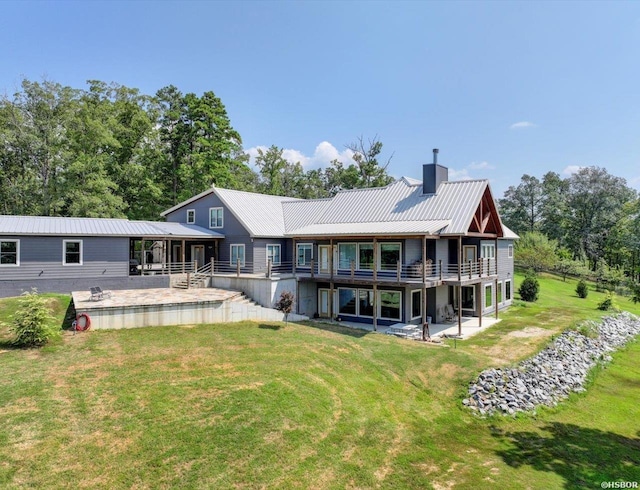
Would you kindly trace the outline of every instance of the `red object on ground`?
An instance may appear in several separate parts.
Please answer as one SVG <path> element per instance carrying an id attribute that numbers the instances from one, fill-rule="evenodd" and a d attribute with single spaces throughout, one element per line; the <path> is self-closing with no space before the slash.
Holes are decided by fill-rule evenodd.
<path id="1" fill-rule="evenodd" d="M 76 318 L 76 330 L 79 331 L 85 331 L 89 329 L 91 324 L 91 320 L 89 315 L 86 313 L 80 313 Z"/>

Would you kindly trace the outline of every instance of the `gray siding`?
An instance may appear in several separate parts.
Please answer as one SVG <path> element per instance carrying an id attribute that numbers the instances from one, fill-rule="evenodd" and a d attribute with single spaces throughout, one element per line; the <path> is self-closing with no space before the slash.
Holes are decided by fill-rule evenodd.
<path id="1" fill-rule="evenodd" d="M 404 241 L 404 245 L 405 253 L 404 251 L 405 263 L 406 265 L 410 265 L 417 261 L 422 261 L 422 244 L 420 239 L 407 239 Z"/>
<path id="2" fill-rule="evenodd" d="M 228 237 L 232 236 L 249 236 L 249 233 L 231 211 L 224 206 L 221 200 L 215 194 L 208 194 L 200 199 L 185 206 L 167 215 L 165 220 L 172 222 L 187 223 L 187 210 L 195 209 L 195 224 L 204 228 L 209 229 L 209 209 L 215 207 L 224 207 L 223 220 L 223 228 L 212 228 L 213 230 L 223 234 Z"/>
<path id="3" fill-rule="evenodd" d="M 73 279 L 94 277 L 102 278 L 128 276 L 129 252 L 129 239 L 120 237 L 83 237 L 24 236 L 20 237 L 2 237 L 8 239 L 20 239 L 20 265 L 16 267 L 0 267 L 0 280 L 50 279 L 67 278 Z M 83 253 L 82 265 L 63 265 L 63 240 L 81 240 Z"/>

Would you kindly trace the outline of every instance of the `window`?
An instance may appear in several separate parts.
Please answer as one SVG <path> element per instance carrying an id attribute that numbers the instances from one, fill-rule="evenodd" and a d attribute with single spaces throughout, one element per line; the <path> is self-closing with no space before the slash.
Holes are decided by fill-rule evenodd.
<path id="1" fill-rule="evenodd" d="M 302 267 L 306 267 L 310 266 L 313 255 L 313 249 L 312 244 L 304 244 L 300 243 L 302 244 L 297 244 L 297 258 L 296 265 Z"/>
<path id="2" fill-rule="evenodd" d="M 195 209 L 188 209 L 187 212 L 187 224 L 194 224 L 195 222 Z"/>
<path id="3" fill-rule="evenodd" d="M 78 240 L 63 240 L 63 265 L 82 265 L 83 262 L 82 257 L 82 241 Z"/>
<path id="4" fill-rule="evenodd" d="M 491 259 L 495 258 L 495 243 L 486 242 L 482 242 L 481 245 L 481 257 L 487 259 L 485 258 L 489 258 Z"/>
<path id="5" fill-rule="evenodd" d="M 381 243 L 379 249 L 380 247 L 380 270 L 384 271 L 387 270 L 396 270 L 398 261 L 402 260 L 401 259 L 401 245 L 398 243 Z"/>
<path id="6" fill-rule="evenodd" d="M 508 245 L 508 257 L 511 258 L 513 257 L 513 252 L 514 248 L 513 245 Z"/>
<path id="7" fill-rule="evenodd" d="M 379 291 L 380 305 L 380 318 L 395 320 L 401 320 L 401 292 L 397 291 Z"/>
<path id="8" fill-rule="evenodd" d="M 418 318 L 422 316 L 422 290 L 413 290 L 411 293 L 411 312 L 412 319 Z"/>
<path id="9" fill-rule="evenodd" d="M 245 244 L 230 244 L 231 258 L 231 262 L 230 260 L 231 265 L 236 265 L 239 263 L 241 267 L 245 266 Z"/>
<path id="10" fill-rule="evenodd" d="M 491 284 L 487 284 L 486 286 L 485 284 L 485 308 L 489 308 L 493 306 L 493 289 Z"/>
<path id="11" fill-rule="evenodd" d="M 267 263 L 270 259 L 272 265 L 281 265 L 281 244 L 267 244 Z"/>
<path id="12" fill-rule="evenodd" d="M 358 268 L 362 270 L 372 270 L 373 268 L 374 255 L 373 244 L 369 243 L 362 243 L 358 245 L 358 253 L 359 259 L 358 264 Z"/>
<path id="13" fill-rule="evenodd" d="M 224 223 L 224 209 L 221 207 L 218 207 L 209 209 L 210 218 L 209 228 L 222 228 Z"/>
<path id="14" fill-rule="evenodd" d="M 503 299 L 502 282 L 498 282 L 497 289 L 496 293 L 497 295 L 496 303 L 499 304 L 503 303 Z"/>
<path id="15" fill-rule="evenodd" d="M 512 299 L 511 286 L 511 280 L 506 280 L 505 283 L 505 299 L 506 301 L 510 301 Z"/>
<path id="16" fill-rule="evenodd" d="M 340 314 L 356 315 L 356 290 L 354 289 L 339 288 L 338 290 L 339 306 L 338 310 Z"/>
<path id="17" fill-rule="evenodd" d="M 19 248 L 20 240 L 4 240 L 0 242 L 0 266 L 20 266 Z"/>
<path id="18" fill-rule="evenodd" d="M 372 290 L 359 289 L 359 316 L 374 317 L 374 296 Z"/>
<path id="19" fill-rule="evenodd" d="M 357 245 L 353 243 L 339 243 L 338 246 L 338 268 L 345 270 L 350 270 L 352 261 L 356 264 L 356 253 Z"/>

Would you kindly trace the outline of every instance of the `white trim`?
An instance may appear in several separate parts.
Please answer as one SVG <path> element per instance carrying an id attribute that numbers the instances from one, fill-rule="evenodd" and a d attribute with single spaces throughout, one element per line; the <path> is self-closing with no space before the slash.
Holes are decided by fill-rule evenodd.
<path id="1" fill-rule="evenodd" d="M 214 187 L 206 190 L 201 193 L 186 200 L 160 213 L 160 216 L 165 216 L 191 203 L 196 201 L 205 196 L 214 192 Z"/>
<path id="2" fill-rule="evenodd" d="M 0 243 L 3 242 L 12 242 L 16 243 L 16 263 L 14 264 L 4 264 L 0 263 L 0 267 L 19 267 L 20 265 L 20 240 L 18 239 L 0 239 Z"/>
<path id="3" fill-rule="evenodd" d="M 278 262 L 272 261 L 272 265 L 281 265 L 282 259 L 282 254 L 281 256 L 282 248 L 281 244 L 266 244 L 266 261 L 268 265 L 269 257 L 269 247 L 278 247 L 279 251 L 278 252 L 278 258 L 279 258 Z"/>
<path id="4" fill-rule="evenodd" d="M 196 210 L 192 208 L 186 210 L 186 223 L 189 224 L 195 224 L 196 218 Z M 189 219 L 189 215 L 191 211 L 193 214 L 192 219 Z"/>
<path id="5" fill-rule="evenodd" d="M 318 288 L 318 305 L 317 309 L 318 315 L 322 318 L 329 318 L 331 308 L 330 307 L 331 299 L 330 288 Z M 322 300 L 321 302 L 322 294 L 326 290 L 327 300 L 327 312 L 321 312 L 321 308 Z"/>
<path id="6" fill-rule="evenodd" d="M 62 262 L 63 266 L 79 266 L 83 265 L 83 240 L 79 240 L 66 239 L 63 240 L 62 255 Z M 67 252 L 66 249 L 66 243 L 80 243 L 79 258 L 79 263 L 66 263 L 66 257 Z"/>
<path id="7" fill-rule="evenodd" d="M 411 298 L 410 303 L 410 316 L 411 320 L 416 320 L 414 319 L 422 318 L 422 311 L 424 303 L 422 296 L 422 289 L 412 289 L 414 290 L 410 290 L 410 294 Z M 420 314 L 417 316 L 413 316 L 413 295 L 416 291 L 420 293 Z"/>
<path id="8" fill-rule="evenodd" d="M 302 268 L 310 267 L 311 263 L 307 264 L 306 262 L 302 264 L 301 265 L 298 261 L 299 257 L 299 250 L 301 246 L 308 247 L 306 246 L 310 247 L 311 253 L 310 260 L 313 260 L 313 243 L 307 242 L 309 243 L 297 243 L 296 246 L 296 254 L 295 261 L 296 267 L 304 267 Z"/>
<path id="9" fill-rule="evenodd" d="M 238 243 L 234 244 L 230 244 L 230 258 L 229 262 L 231 266 L 236 266 L 237 264 L 233 262 L 233 247 L 240 247 L 243 249 L 242 260 L 240 263 L 240 267 L 245 267 L 246 261 L 246 248 L 244 243 Z M 237 255 L 239 254 L 236 254 L 236 261 L 237 259 Z"/>
<path id="10" fill-rule="evenodd" d="M 402 297 L 402 291 L 388 290 L 378 290 L 377 313 L 379 319 L 401 321 L 402 319 L 402 304 L 403 306 Z M 381 293 L 396 293 L 400 295 L 399 308 L 398 307 L 399 313 L 399 318 L 383 317 L 381 313 L 382 307 Z"/>
<path id="11" fill-rule="evenodd" d="M 355 246 L 355 252 L 356 256 L 354 260 L 355 269 L 358 270 L 358 261 L 359 263 L 358 256 L 358 243 L 356 242 L 340 242 L 342 243 L 337 243 L 338 259 L 337 270 L 342 270 L 342 271 L 351 269 L 350 265 L 350 263 L 348 268 L 341 268 L 340 263 L 340 247 L 343 245 L 351 245 Z"/>
<path id="12" fill-rule="evenodd" d="M 224 207 L 210 207 L 209 210 L 209 215 L 208 219 L 209 221 L 208 225 L 210 229 L 220 229 L 224 227 Z M 212 211 L 214 211 L 215 210 L 220 210 L 221 212 L 220 218 L 221 224 L 219 225 L 212 226 Z"/>
<path id="13" fill-rule="evenodd" d="M 382 245 L 399 245 L 399 256 L 401 268 L 403 264 L 402 257 L 402 242 L 378 242 L 378 246 L 377 263 L 378 272 L 383 271 L 392 271 L 396 270 L 396 266 L 392 269 L 382 269 Z"/>

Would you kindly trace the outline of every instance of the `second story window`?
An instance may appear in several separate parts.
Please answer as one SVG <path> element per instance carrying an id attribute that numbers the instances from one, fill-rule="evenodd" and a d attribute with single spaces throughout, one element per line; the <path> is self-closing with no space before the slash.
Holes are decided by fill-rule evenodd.
<path id="1" fill-rule="evenodd" d="M 495 258 L 495 244 L 493 243 L 484 243 L 484 241 L 481 245 L 481 258 L 487 258 L 491 259 Z"/>
<path id="2" fill-rule="evenodd" d="M 195 222 L 195 209 L 191 209 L 187 210 L 187 224 L 194 224 Z"/>
<path id="3" fill-rule="evenodd" d="M 311 261 L 313 257 L 313 251 L 312 244 L 297 244 L 297 256 L 296 265 L 300 267 L 308 267 L 311 265 Z"/>
<path id="4" fill-rule="evenodd" d="M 210 219 L 209 228 L 222 228 L 224 225 L 224 209 L 221 207 L 216 207 L 214 208 L 210 208 Z"/>

